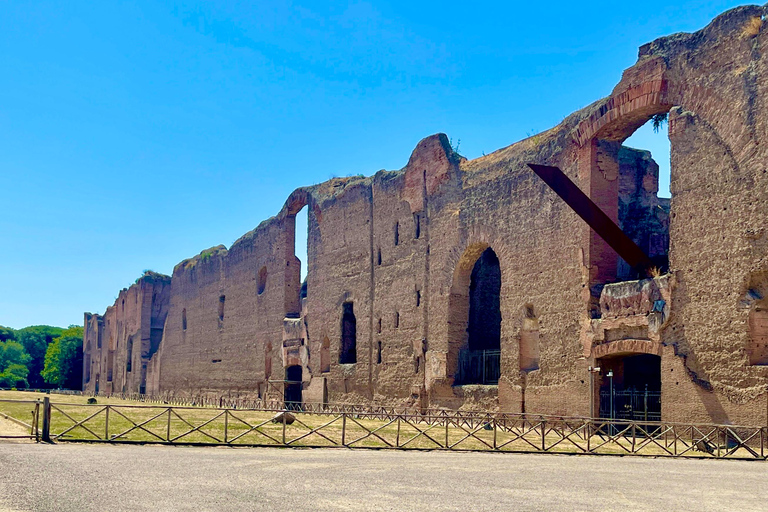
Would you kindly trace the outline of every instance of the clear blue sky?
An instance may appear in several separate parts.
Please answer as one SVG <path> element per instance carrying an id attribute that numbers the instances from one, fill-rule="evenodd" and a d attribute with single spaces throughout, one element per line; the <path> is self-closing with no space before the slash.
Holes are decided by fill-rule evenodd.
<path id="1" fill-rule="evenodd" d="M 292 189 L 338 176 L 402 168 L 419 139 L 440 131 L 461 142 L 459 152 L 472 159 L 557 124 L 568 114 L 608 94 L 625 68 L 635 63 L 638 45 L 674 32 L 697 30 L 736 2 L 500 2 L 496 5 L 466 2 L 365 2 L 313 3 L 273 1 L 208 3 L 3 1 L 0 5 L 0 185 L 3 203 L 0 218 L 0 324 L 18 328 L 33 324 L 81 324 L 83 311 L 101 312 L 146 268 L 169 274 L 178 262 L 220 242 L 227 245 L 279 210 Z M 665 136 L 647 131 L 632 138 L 633 145 L 668 155 Z"/>

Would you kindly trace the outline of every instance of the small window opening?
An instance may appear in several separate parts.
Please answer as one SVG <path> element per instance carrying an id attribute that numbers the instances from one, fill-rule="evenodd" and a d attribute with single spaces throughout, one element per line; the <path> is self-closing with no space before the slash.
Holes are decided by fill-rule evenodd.
<path id="1" fill-rule="evenodd" d="M 399 245 L 399 222 L 396 222 L 394 226 L 394 244 L 395 246 Z"/>
<path id="2" fill-rule="evenodd" d="M 259 296 L 265 291 L 267 278 L 267 269 L 264 265 L 259 271 L 258 276 L 258 281 L 257 292 Z"/>
<path id="3" fill-rule="evenodd" d="M 380 334 L 381 334 L 382 330 L 382 318 L 380 318 L 378 319 L 377 328 L 377 333 Z"/>
<path id="4" fill-rule="evenodd" d="M 421 301 L 421 293 L 419 289 L 416 289 L 415 293 L 416 297 L 416 307 L 420 307 Z"/>
<path id="5" fill-rule="evenodd" d="M 343 304 L 343 309 L 341 331 L 341 347 L 339 361 L 340 364 L 347 364 L 356 363 L 356 320 L 353 309 L 353 302 L 348 302 Z"/>
<path id="6" fill-rule="evenodd" d="M 224 319 L 225 296 L 226 295 L 221 295 L 219 298 L 218 313 L 218 318 L 221 323 Z"/>
<path id="7" fill-rule="evenodd" d="M 419 373 L 420 369 L 420 357 L 415 357 L 414 360 L 414 373 L 417 374 Z"/>
<path id="8" fill-rule="evenodd" d="M 382 256 L 381 249 L 379 246 L 377 253 L 377 265 L 381 265 L 382 263 Z"/>
<path id="9" fill-rule="evenodd" d="M 132 369 L 132 356 L 133 342 L 133 338 L 131 335 L 128 339 L 127 348 L 127 354 L 126 371 L 131 373 Z"/>
<path id="10" fill-rule="evenodd" d="M 182 328 L 185 332 L 187 328 L 187 315 L 185 307 L 182 312 Z"/>
<path id="11" fill-rule="evenodd" d="M 420 214 L 416 213 L 418 214 L 414 214 L 414 238 L 419 240 L 421 232 L 420 225 Z"/>
<path id="12" fill-rule="evenodd" d="M 400 322 L 400 316 L 399 312 L 395 312 L 395 328 L 399 328 Z"/>
<path id="13" fill-rule="evenodd" d="M 210 362 L 215 363 L 219 363 L 223 360 L 219 359 L 214 359 Z"/>
<path id="14" fill-rule="evenodd" d="M 382 342 L 380 341 L 378 341 L 377 350 L 377 364 L 381 364 L 382 362 Z"/>

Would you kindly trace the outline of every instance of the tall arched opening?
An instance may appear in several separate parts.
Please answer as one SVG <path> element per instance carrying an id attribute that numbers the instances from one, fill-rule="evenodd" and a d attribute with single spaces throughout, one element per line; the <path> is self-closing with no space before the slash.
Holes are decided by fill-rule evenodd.
<path id="1" fill-rule="evenodd" d="M 492 248 L 484 244 L 476 244 L 468 248 L 460 260 L 454 273 L 454 280 L 449 301 L 449 338 L 448 369 L 454 371 L 454 385 L 479 384 L 497 384 L 500 374 L 501 312 L 500 308 L 501 276 L 500 263 L 498 257 Z"/>

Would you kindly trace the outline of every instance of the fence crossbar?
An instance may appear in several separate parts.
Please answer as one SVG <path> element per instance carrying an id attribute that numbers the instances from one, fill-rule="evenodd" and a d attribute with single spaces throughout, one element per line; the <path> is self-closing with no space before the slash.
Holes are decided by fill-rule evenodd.
<path id="1" fill-rule="evenodd" d="M 185 419 L 180 416 L 177 412 L 172 409 L 169 409 L 175 416 L 190 427 L 194 427 L 192 429 L 171 439 L 168 439 L 169 442 L 173 442 L 194 432 L 197 431 L 214 440 L 219 443 L 222 443 L 222 440 L 202 430 L 202 428 L 206 426 L 222 416 L 226 414 L 226 410 L 223 411 L 201 424 L 197 426 L 193 425 Z"/>
<path id="2" fill-rule="evenodd" d="M 114 407 L 112 407 L 111 410 L 125 419 L 134 426 L 119 434 L 112 436 L 111 440 L 115 440 L 123 437 L 134 430 L 140 429 L 152 435 L 161 441 L 166 443 L 167 439 L 144 427 L 147 424 L 168 413 L 171 408 L 166 408 L 154 416 L 140 423 L 137 423 Z"/>
<path id="3" fill-rule="evenodd" d="M 481 430 L 485 430 L 485 423 L 481 423 L 480 426 L 473 429 L 470 426 L 468 430 L 460 424 L 453 424 L 458 428 L 467 434 L 459 440 L 452 444 L 448 444 L 447 448 L 451 449 L 463 442 L 471 437 L 479 441 L 493 451 L 494 447 L 483 439 L 474 435 Z"/>
<path id="4" fill-rule="evenodd" d="M 268 423 L 273 422 L 271 418 L 264 421 L 256 425 L 252 425 L 234 414 L 232 411 L 229 411 L 229 416 L 242 423 L 248 427 L 246 431 L 241 433 L 233 438 L 227 441 L 228 444 L 232 444 L 236 441 L 244 436 L 254 432 L 263 436 L 271 440 L 276 444 L 282 444 L 281 441 L 262 431 L 260 428 Z"/>
<path id="5" fill-rule="evenodd" d="M 76 420 L 57 406 L 51 404 L 51 409 L 54 409 L 58 411 L 74 423 L 74 425 L 68 428 L 62 432 L 58 434 L 53 435 L 52 437 L 57 438 L 61 437 L 79 426 L 93 435 L 97 440 L 101 440 L 103 438 L 97 434 L 84 425 L 84 423 L 90 420 L 102 412 L 106 410 L 110 406 L 102 406 L 99 410 L 80 421 Z"/>
<path id="6" fill-rule="evenodd" d="M 397 418 L 391 419 L 385 424 L 379 427 L 372 430 L 369 429 L 360 423 L 353 417 L 347 417 L 352 421 L 366 431 L 367 433 L 360 437 L 354 440 L 347 443 L 347 446 L 350 446 L 367 438 L 372 435 L 374 436 L 383 442 L 389 447 L 394 447 L 389 441 L 382 437 L 377 433 L 397 421 Z"/>
<path id="7" fill-rule="evenodd" d="M 443 448 L 443 445 L 437 441 L 427 434 L 427 432 L 437 427 L 439 424 L 433 424 L 422 430 L 416 426 L 413 422 L 409 421 L 406 416 L 401 417 L 401 422 L 406 424 L 410 426 L 418 432 L 398 447 L 403 448 L 416 439 L 422 436 L 427 438 L 439 448 Z"/>
<path id="8" fill-rule="evenodd" d="M 313 429 L 313 428 L 309 426 L 295 418 L 294 423 L 297 423 L 310 431 L 288 441 L 284 444 L 290 445 L 313 434 L 317 434 L 330 442 L 335 446 L 340 446 L 342 443 L 330 438 L 319 431 L 322 429 L 327 427 L 345 416 L 343 412 L 341 415 L 335 417 L 330 421 Z"/>

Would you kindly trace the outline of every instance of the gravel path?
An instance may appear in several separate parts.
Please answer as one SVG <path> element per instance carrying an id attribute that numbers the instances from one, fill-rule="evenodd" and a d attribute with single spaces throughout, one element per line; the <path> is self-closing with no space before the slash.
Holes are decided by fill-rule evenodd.
<path id="1" fill-rule="evenodd" d="M 694 511 L 768 511 L 768 462 L 661 459 L 618 457 L 320 449 L 222 448 L 69 444 L 56 445 L 0 443 L 0 511 L 99 511 L 198 510 L 235 511 L 258 510 L 324 511 L 328 510 L 411 511 L 443 510 L 450 511 L 501 510 L 582 511 L 637 510 Z"/>

